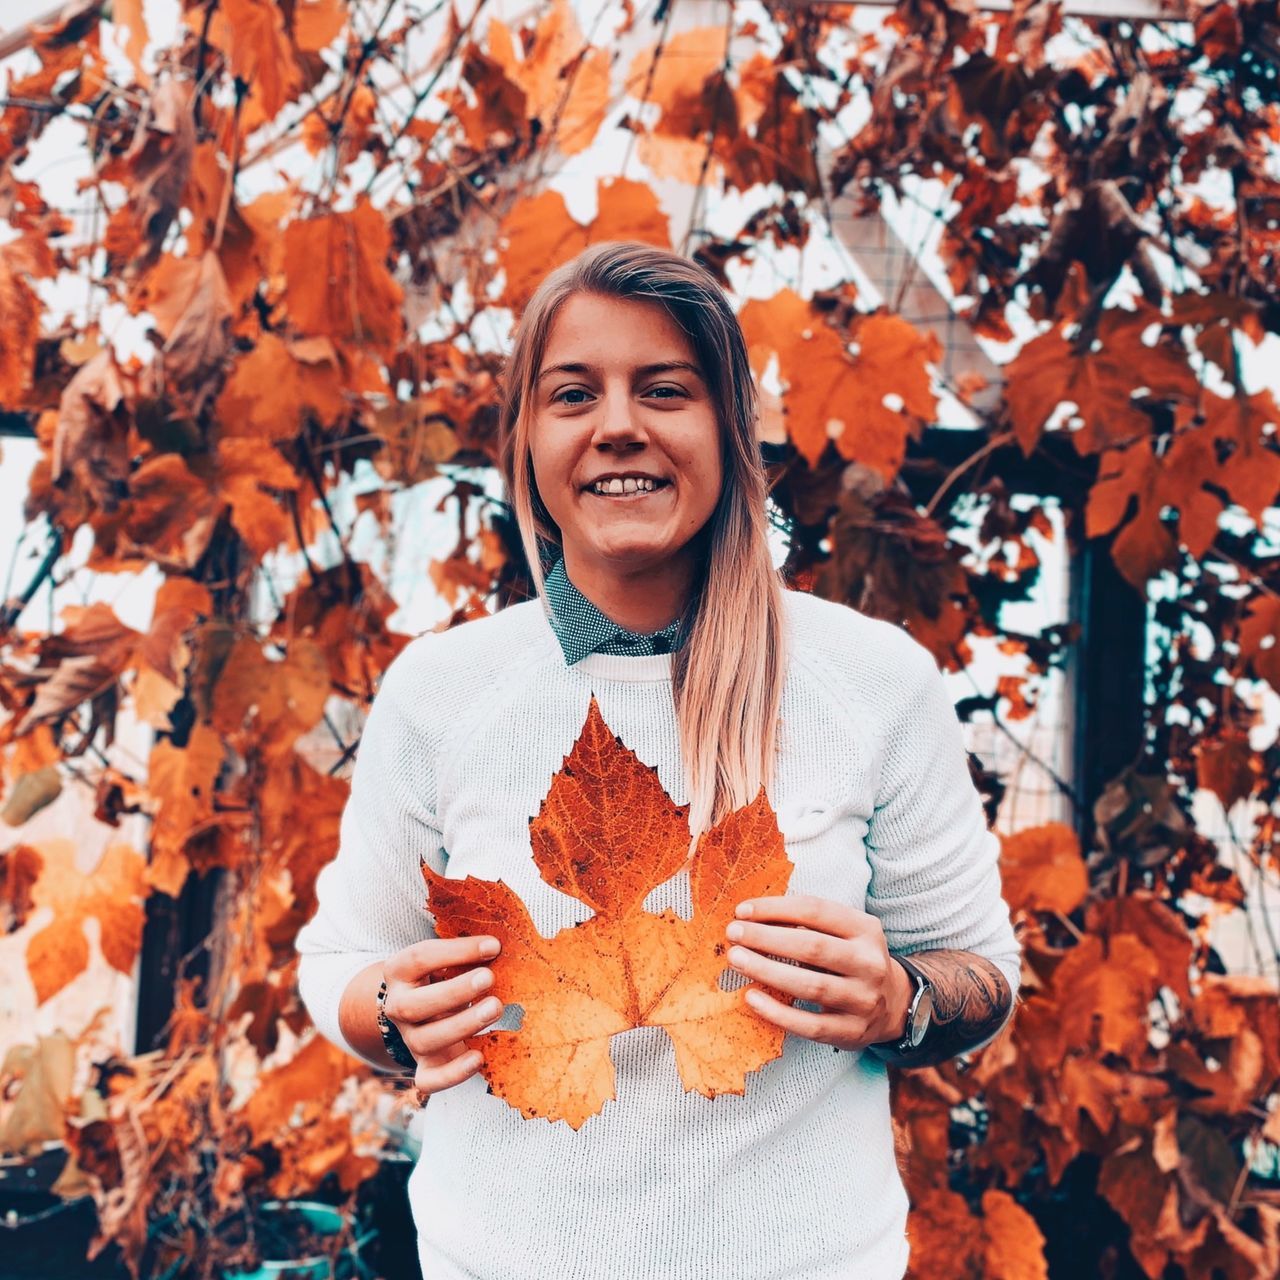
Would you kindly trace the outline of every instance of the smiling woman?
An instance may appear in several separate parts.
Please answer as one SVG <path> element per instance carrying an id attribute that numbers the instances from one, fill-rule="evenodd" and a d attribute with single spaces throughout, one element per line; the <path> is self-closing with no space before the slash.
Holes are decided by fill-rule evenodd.
<path id="1" fill-rule="evenodd" d="M 968 772 L 960 725 L 932 655 L 898 627 L 785 587 L 770 558 L 756 398 L 741 328 L 715 278 L 694 263 L 642 244 L 599 244 L 547 276 L 523 313 L 505 379 L 501 461 L 538 597 L 408 644 L 386 672 L 364 729 L 337 856 L 316 881 L 318 912 L 298 936 L 300 991 L 319 1028 L 336 1043 L 386 1069 L 399 1065 L 430 1100 L 409 1192 L 424 1275 L 444 1280 L 544 1280 L 611 1275 L 617 1280 L 773 1280 L 784 1275 L 900 1280 L 907 1266 L 907 1194 L 895 1164 L 886 1063 L 929 1066 L 990 1041 L 1008 1020 L 1019 978 L 1019 949 L 999 886 L 998 846 Z M 424 866 L 433 920 L 423 918 Z"/>
<path id="2" fill-rule="evenodd" d="M 552 324 L 530 411 L 529 442 L 538 495 L 559 532 L 566 574 L 603 612 L 634 631 L 657 631 L 681 613 L 697 576 L 698 552 L 693 539 L 706 525 L 719 500 L 722 482 L 721 428 L 690 342 L 666 310 L 656 303 L 583 293 L 567 299 Z"/>

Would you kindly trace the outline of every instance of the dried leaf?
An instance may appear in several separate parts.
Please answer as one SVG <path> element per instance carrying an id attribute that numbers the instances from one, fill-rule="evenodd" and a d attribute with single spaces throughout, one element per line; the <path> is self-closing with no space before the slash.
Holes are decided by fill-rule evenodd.
<path id="1" fill-rule="evenodd" d="M 36 907 L 51 907 L 55 919 L 30 938 L 25 955 L 39 1004 L 61 991 L 88 967 L 89 949 L 83 926 L 89 917 L 97 918 L 100 928 L 100 945 L 103 958 L 120 973 L 130 975 L 141 943 L 144 914 L 143 858 L 126 844 L 109 844 L 92 873 L 82 873 L 76 864 L 76 846 L 71 840 L 45 840 L 36 847 L 44 863 L 31 895 Z"/>
<path id="2" fill-rule="evenodd" d="M 1049 823 L 1001 837 L 1000 863 L 1002 894 L 1012 909 L 1051 911 L 1067 914 L 1081 904 L 1088 890 L 1088 875 L 1075 829 L 1061 823 Z"/>
<path id="3" fill-rule="evenodd" d="M 686 806 L 674 806 L 650 768 L 610 732 L 593 697 L 584 727 L 529 828 L 534 859 L 545 882 L 593 908 L 592 918 L 547 940 L 539 935 L 522 903 L 504 883 L 440 877 L 423 864 L 431 911 L 441 938 L 490 933 L 501 940 L 503 951 L 492 964 L 494 996 L 525 1009 L 519 1031 L 496 1031 L 467 1041 L 484 1056 L 483 1073 L 494 1093 L 529 1118 L 563 1119 L 575 1130 L 615 1095 L 610 1037 L 638 1026 L 662 1026 L 674 1042 L 677 1066 L 684 1088 L 710 1096 L 744 1093 L 747 1074 L 781 1055 L 783 1032 L 751 1011 L 737 991 L 722 991 L 717 982 L 726 968 L 724 930 L 743 898 L 784 892 L 792 867 L 763 790 L 752 804 L 729 815 L 700 839 L 688 869 L 694 914 L 688 922 L 669 910 L 654 916 L 641 908 L 649 892 L 684 868 L 690 840 Z"/>
<path id="4" fill-rule="evenodd" d="M 750 300 L 739 314 L 755 371 L 762 377 L 774 355 L 779 363 L 787 431 L 800 454 L 814 467 L 830 440 L 842 456 L 878 471 L 887 481 L 895 478 L 904 458 L 907 439 L 918 435 L 924 423 L 933 421 L 938 403 L 931 391 L 928 364 L 941 359 L 941 348 L 935 336 L 921 334 L 901 317 L 879 314 L 863 317 L 856 325 L 857 356 L 851 355 L 839 334 L 797 294 L 787 288 L 767 301 Z"/>

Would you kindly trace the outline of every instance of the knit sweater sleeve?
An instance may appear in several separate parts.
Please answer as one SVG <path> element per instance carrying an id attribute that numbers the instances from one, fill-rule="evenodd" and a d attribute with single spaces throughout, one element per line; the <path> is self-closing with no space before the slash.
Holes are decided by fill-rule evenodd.
<path id="1" fill-rule="evenodd" d="M 875 805 L 865 843 L 872 870 L 866 909 L 880 918 L 890 950 L 905 953 L 930 949 L 965 949 L 989 959 L 1005 976 L 1015 997 L 1019 988 L 1021 952 L 1001 890 L 998 837 L 988 828 L 981 798 L 970 777 L 961 725 L 943 678 L 930 652 L 911 640 L 899 657 L 904 696 L 888 713 L 884 728 L 883 757 Z"/>
<path id="2" fill-rule="evenodd" d="M 442 873 L 444 857 L 436 816 L 433 756 L 419 713 L 428 702 L 419 677 L 422 638 L 405 648 L 387 668 L 368 714 L 356 755 L 349 796 L 341 816 L 338 852 L 316 877 L 317 910 L 296 937 L 299 994 L 319 1032 L 336 1045 L 358 1057 L 339 1029 L 338 1004 L 349 982 L 364 968 L 415 942 L 434 935 L 425 907 L 426 891 L 420 868 L 420 858 Z"/>

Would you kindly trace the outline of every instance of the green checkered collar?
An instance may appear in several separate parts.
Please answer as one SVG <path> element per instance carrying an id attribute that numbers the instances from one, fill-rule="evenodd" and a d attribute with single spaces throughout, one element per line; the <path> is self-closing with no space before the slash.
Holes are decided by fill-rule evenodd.
<path id="1" fill-rule="evenodd" d="M 552 623 L 563 651 L 566 664 L 571 666 L 593 652 L 622 655 L 645 656 L 674 651 L 680 646 L 680 617 L 659 631 L 646 635 L 625 630 L 605 615 L 575 587 L 568 577 L 561 556 L 545 579 L 546 595 L 552 611 Z"/>

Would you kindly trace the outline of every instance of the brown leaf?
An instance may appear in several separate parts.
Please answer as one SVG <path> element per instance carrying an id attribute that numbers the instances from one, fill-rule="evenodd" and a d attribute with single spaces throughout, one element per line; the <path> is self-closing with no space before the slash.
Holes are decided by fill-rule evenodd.
<path id="1" fill-rule="evenodd" d="M 1216 737 L 1199 739 L 1195 748 L 1197 786 L 1213 791 L 1217 795 L 1226 809 L 1230 809 L 1237 801 L 1248 796 L 1260 779 L 1260 770 L 1255 770 L 1254 764 L 1255 756 L 1250 747 L 1247 733 L 1236 730 L 1226 730 Z"/>
<path id="2" fill-rule="evenodd" d="M 1140 340 L 1145 329 L 1163 318 L 1147 306 L 1132 312 L 1116 309 L 1104 311 L 1097 328 L 1098 348 L 1077 352 L 1056 327 L 1025 344 L 1008 367 L 1006 395 L 1015 433 L 1024 454 L 1030 455 L 1051 415 L 1065 402 L 1073 402 L 1082 425 L 1071 433 L 1072 442 L 1081 455 L 1140 439 L 1151 432 L 1151 419 L 1134 403 L 1135 392 L 1144 385 L 1154 398 L 1195 401 L 1200 391 L 1185 356 L 1160 343 L 1149 347 Z"/>
<path id="3" fill-rule="evenodd" d="M 4 808 L 0 815 L 0 821 L 11 827 L 20 826 L 62 794 L 61 773 L 55 765 L 48 765 L 36 770 L 18 774 L 6 798 Z"/>
<path id="4" fill-rule="evenodd" d="M 125 381 L 110 349 L 105 349 L 78 369 L 62 392 L 52 450 L 51 479 L 56 485 L 72 472 L 101 508 L 110 511 L 117 505 L 129 467 L 125 413 Z"/>
<path id="5" fill-rule="evenodd" d="M 129 187 L 129 200 L 118 209 L 112 220 L 119 258 L 132 257 L 137 243 L 145 244 L 144 265 L 154 261 L 177 214 L 190 172 L 196 139 L 189 86 L 172 76 L 157 86 L 147 100 L 132 141 L 121 160 L 119 172 L 109 171 L 109 176 L 117 177 Z"/>
<path id="6" fill-rule="evenodd" d="M 212 726 L 235 743 L 253 744 L 253 750 L 269 757 L 292 749 L 299 735 L 314 727 L 320 720 L 331 688 L 324 653 L 314 642 L 298 637 L 289 642 L 287 657 L 281 661 L 268 660 L 256 638 L 239 639 L 228 656 L 213 694 Z"/>
<path id="7" fill-rule="evenodd" d="M 29 845 L 18 844 L 0 854 L 0 933 L 11 933 L 22 927 L 35 906 L 32 889 L 42 869 L 43 860 L 38 850 Z M 4 821 L 9 825 L 15 825 L 5 816 Z"/>
<path id="8" fill-rule="evenodd" d="M 13 1100 L 6 1104 L 7 1113 L 0 1127 L 0 1151 L 22 1155 L 37 1155 L 47 1142 L 62 1142 L 66 1110 L 72 1095 L 76 1047 L 62 1031 L 56 1031 L 50 1035 L 38 1037 L 34 1045 L 15 1044 L 9 1048 L 0 1067 L 0 1095 Z"/>
<path id="9" fill-rule="evenodd" d="M 205 399 L 216 389 L 214 385 L 229 349 L 232 311 L 227 285 L 217 254 L 208 250 L 197 258 L 176 258 L 168 254 L 151 270 L 139 291 L 138 301 L 155 315 L 157 329 L 165 339 L 157 372 L 164 383 L 192 393 L 191 413 L 198 414 Z"/>

